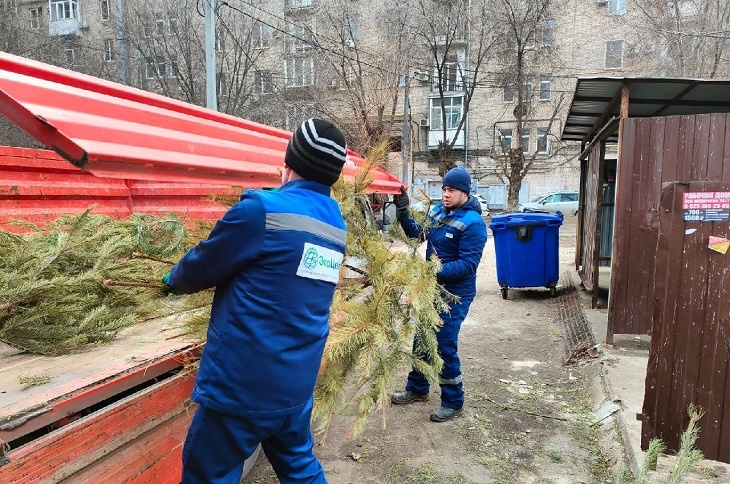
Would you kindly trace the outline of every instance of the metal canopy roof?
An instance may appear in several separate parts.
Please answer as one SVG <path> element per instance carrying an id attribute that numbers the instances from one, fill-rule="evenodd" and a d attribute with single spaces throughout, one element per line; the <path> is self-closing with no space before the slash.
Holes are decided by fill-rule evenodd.
<path id="1" fill-rule="evenodd" d="M 561 139 L 565 141 L 589 141 L 603 126 L 595 126 L 600 119 L 604 125 L 614 117 L 619 117 L 621 107 L 620 102 L 621 88 L 625 83 L 629 88 L 628 117 L 645 117 L 726 112 L 730 111 L 730 80 L 673 79 L 669 78 L 648 78 L 593 77 L 589 78 L 578 78 L 576 89 L 563 131 Z M 619 134 L 615 131 L 607 140 L 616 142 Z"/>
<path id="2" fill-rule="evenodd" d="M 246 187 L 273 187 L 281 184 L 278 169 L 282 165 L 287 144 L 292 133 L 144 91 L 0 52 L 0 111 L 28 133 L 78 167 L 98 177 L 240 185 Z M 400 193 L 401 181 L 379 168 L 370 171 L 374 179 L 369 188 L 369 192 Z M 351 179 L 367 162 L 351 150 L 342 173 Z"/>

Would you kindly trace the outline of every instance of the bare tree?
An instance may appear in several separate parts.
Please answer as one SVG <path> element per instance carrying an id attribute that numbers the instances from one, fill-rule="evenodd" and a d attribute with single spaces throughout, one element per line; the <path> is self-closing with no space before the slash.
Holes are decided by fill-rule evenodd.
<path id="1" fill-rule="evenodd" d="M 509 183 L 507 207 L 515 207 L 519 202 L 519 194 L 524 178 L 551 149 L 549 141 L 551 130 L 557 119 L 564 104 L 563 94 L 556 96 L 552 74 L 552 53 L 554 20 L 552 11 L 556 0 L 493 0 L 493 13 L 498 36 L 499 63 L 495 73 L 498 84 L 504 88 L 504 100 L 513 102 L 512 119 L 503 125 L 494 125 L 502 154 L 494 150 L 499 169 Z M 530 134 L 535 126 L 538 149 L 531 151 Z"/>
<path id="2" fill-rule="evenodd" d="M 338 122 L 345 129 L 350 145 L 357 151 L 365 152 L 370 148 L 391 140 L 393 136 L 393 126 L 400 109 L 399 98 L 405 67 L 408 30 L 400 14 L 402 7 L 399 3 L 389 4 L 381 11 L 373 11 L 381 7 L 373 5 L 358 5 L 346 0 L 332 0 L 325 3 L 320 10 L 318 29 L 316 41 L 319 48 L 318 57 L 321 67 L 317 81 L 321 87 L 318 99 L 319 110 Z M 372 22 L 364 32 L 361 20 L 365 16 L 371 17 Z M 389 29 L 382 29 L 385 19 L 390 19 Z M 397 24 L 394 19 L 401 19 Z"/>
<path id="3" fill-rule="evenodd" d="M 634 0 L 642 15 L 638 26 L 641 32 L 648 38 L 656 39 L 659 52 L 661 74 L 679 77 L 692 77 L 707 78 L 730 76 L 730 3 L 726 0 Z"/>
<path id="4" fill-rule="evenodd" d="M 137 83 L 143 88 L 194 104 L 202 106 L 206 104 L 204 18 L 200 3 L 192 0 L 159 0 L 153 3 L 140 1 L 128 3 L 123 28 L 123 35 L 135 60 Z M 216 22 L 216 74 L 219 111 L 240 116 L 245 112 L 245 106 L 250 102 L 255 86 L 254 72 L 257 61 L 263 52 L 260 34 L 260 23 L 232 6 L 221 4 L 215 8 Z"/>
<path id="5" fill-rule="evenodd" d="M 416 35 L 427 45 L 427 55 L 421 58 L 423 74 L 429 75 L 432 91 L 438 94 L 430 100 L 430 131 L 438 135 L 435 156 L 439 163 L 439 173 L 443 174 L 456 165 L 461 153 L 454 153 L 455 145 L 464 148 L 468 142 L 467 122 L 473 96 L 477 88 L 488 83 L 485 68 L 491 60 L 495 39 L 493 35 L 489 0 L 459 0 L 451 2 L 435 2 L 428 0 L 416 0 L 414 20 Z"/>

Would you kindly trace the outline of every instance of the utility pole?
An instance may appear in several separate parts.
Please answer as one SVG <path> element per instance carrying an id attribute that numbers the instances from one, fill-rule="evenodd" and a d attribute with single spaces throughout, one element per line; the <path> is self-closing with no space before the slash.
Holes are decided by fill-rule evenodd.
<path id="1" fill-rule="evenodd" d="M 122 84 L 129 85 L 129 63 L 127 55 L 127 44 L 125 16 L 124 0 L 116 0 L 116 30 L 117 48 L 119 55 L 120 62 L 119 79 Z"/>
<path id="2" fill-rule="evenodd" d="M 216 79 L 215 30 L 215 9 L 212 2 L 218 0 L 204 0 L 205 16 L 205 61 L 206 69 L 206 93 L 207 107 L 213 110 L 217 110 L 217 88 Z"/>
<path id="3" fill-rule="evenodd" d="M 402 124 L 402 132 L 403 134 L 401 143 L 402 163 L 402 181 L 408 185 L 412 192 L 412 185 L 410 177 L 410 161 L 412 156 L 411 149 L 411 120 L 410 97 L 410 84 L 411 76 L 409 72 L 410 68 L 410 60 L 411 40 L 408 35 L 408 31 L 407 22 L 409 5 L 406 1 L 406 11 L 403 17 L 403 30 L 406 34 L 405 40 L 406 42 L 406 62 L 404 80 L 405 84 L 404 89 L 404 116 Z"/>

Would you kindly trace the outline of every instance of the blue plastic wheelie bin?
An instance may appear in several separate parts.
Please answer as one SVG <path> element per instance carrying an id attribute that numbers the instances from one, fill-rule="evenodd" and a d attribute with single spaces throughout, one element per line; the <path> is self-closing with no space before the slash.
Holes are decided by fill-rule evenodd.
<path id="1" fill-rule="evenodd" d="M 554 297 L 559 276 L 559 229 L 563 221 L 562 212 L 555 213 L 526 211 L 517 213 L 506 213 L 493 216 L 489 226 L 493 233 L 496 258 L 497 278 L 500 285 L 503 299 L 508 297 L 508 288 L 547 287 Z"/>

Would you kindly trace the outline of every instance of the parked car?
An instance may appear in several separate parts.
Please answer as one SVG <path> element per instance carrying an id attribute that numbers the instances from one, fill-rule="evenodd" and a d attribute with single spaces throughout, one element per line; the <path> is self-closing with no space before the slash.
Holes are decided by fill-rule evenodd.
<path id="1" fill-rule="evenodd" d="M 490 212 L 487 200 L 481 195 L 479 194 L 474 194 L 473 196 L 478 200 L 481 206 L 482 213 L 480 214 L 484 217 L 488 217 L 490 214 Z"/>
<path id="2" fill-rule="evenodd" d="M 517 211 L 523 212 L 528 209 L 545 211 L 550 212 L 554 212 L 559 211 L 564 214 L 577 215 L 579 200 L 579 192 L 558 192 L 545 195 L 538 198 L 533 201 L 518 205 Z"/>

